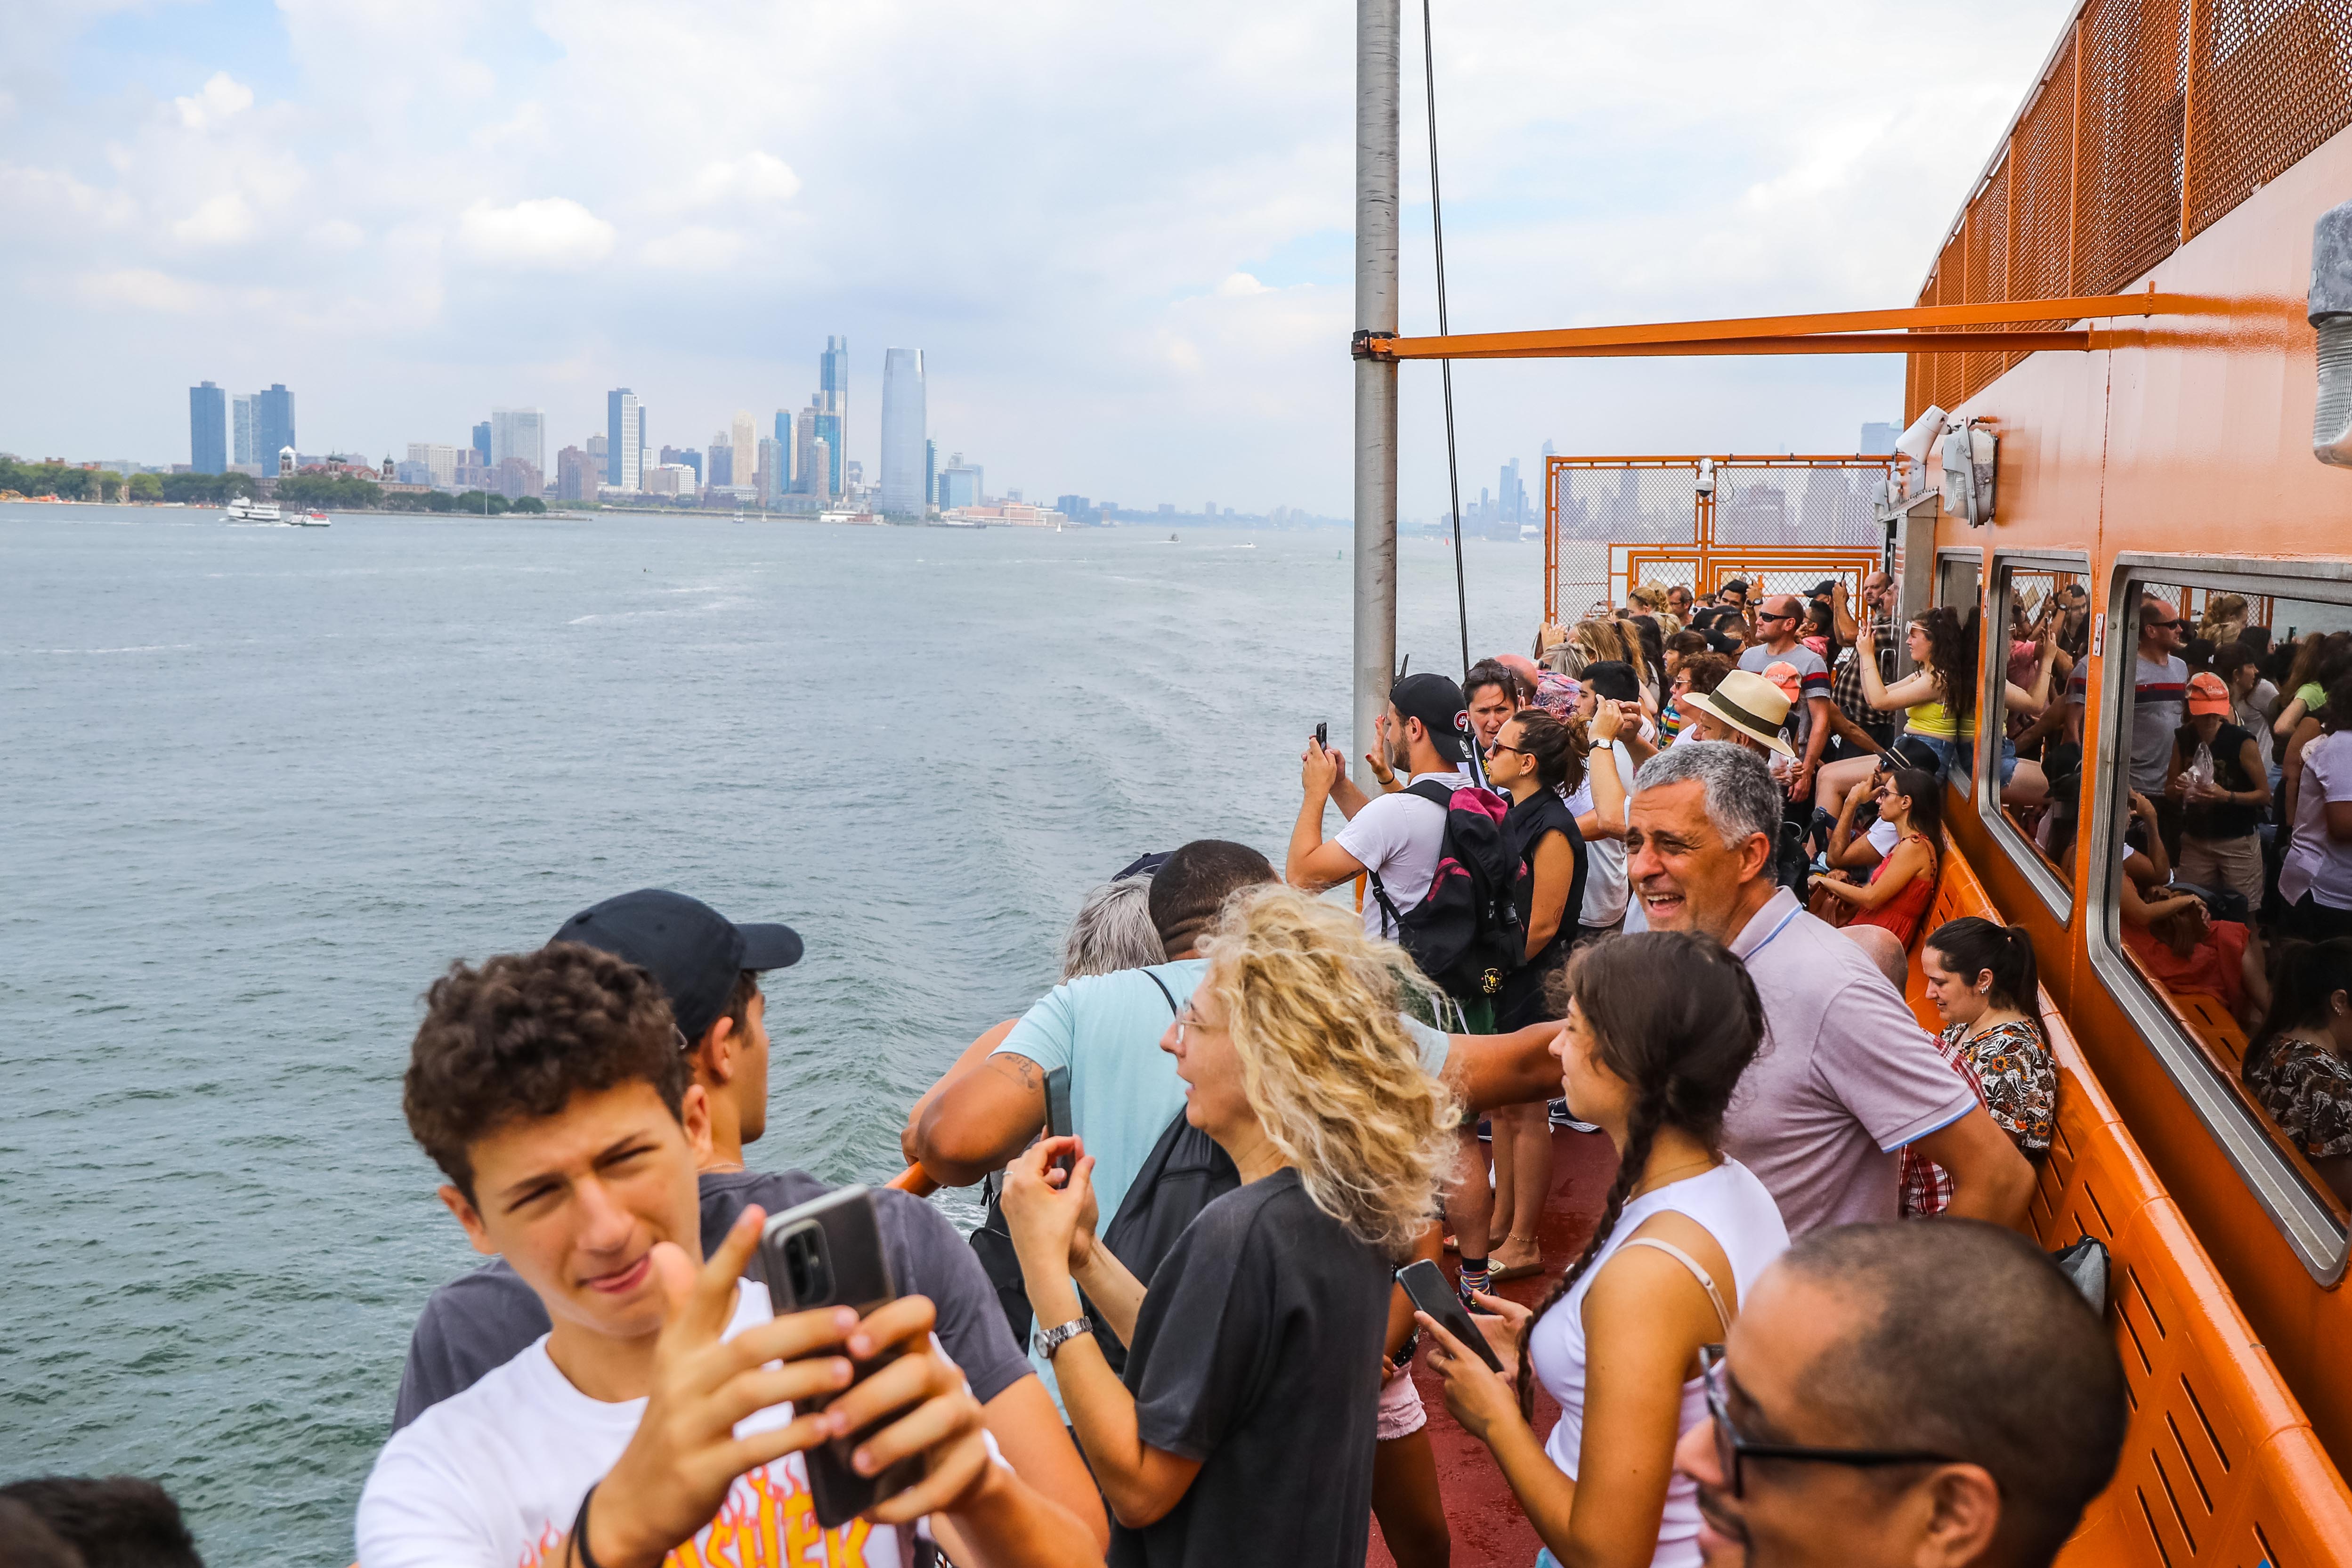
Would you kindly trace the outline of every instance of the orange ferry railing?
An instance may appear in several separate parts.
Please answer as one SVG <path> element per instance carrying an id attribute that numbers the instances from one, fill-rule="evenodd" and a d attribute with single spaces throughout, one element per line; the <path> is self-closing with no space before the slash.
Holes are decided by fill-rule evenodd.
<path id="1" fill-rule="evenodd" d="M 2211 0 L 2085 0 L 2078 8 L 1949 229 L 1917 303 L 1939 309 L 2004 300 L 2120 291 L 2352 121 L 2352 77 L 2339 64 L 2352 50 L 2352 0 L 2243 5 Z M 1906 420 L 1934 405 L 1955 409 L 2032 350 L 1963 326 L 1927 326 L 1967 341 L 1912 360 L 1906 382 Z M 2079 316 L 2055 301 L 2034 329 L 2063 328 Z"/>
<path id="2" fill-rule="evenodd" d="M 1622 605 L 1627 590 L 1638 584 L 1685 585 L 1704 595 L 1733 577 L 1743 578 L 1759 593 L 1805 592 L 1824 579 L 1843 579 L 1855 604 L 1863 577 L 1885 564 L 1887 531 L 1875 517 L 1874 491 L 1899 460 L 1892 456 L 1727 455 L 1638 457 L 1549 456 L 1545 469 L 1545 620 L 1548 625 L 1580 619 L 1593 604 Z"/>

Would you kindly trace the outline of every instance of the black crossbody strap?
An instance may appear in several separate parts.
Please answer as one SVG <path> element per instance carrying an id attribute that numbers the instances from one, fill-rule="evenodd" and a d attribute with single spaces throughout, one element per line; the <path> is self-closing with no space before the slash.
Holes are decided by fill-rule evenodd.
<path id="1" fill-rule="evenodd" d="M 1172 1016 L 1181 1014 L 1181 1009 L 1169 988 L 1151 970 L 1147 968 L 1141 971 L 1161 993 L 1171 1008 Z"/>

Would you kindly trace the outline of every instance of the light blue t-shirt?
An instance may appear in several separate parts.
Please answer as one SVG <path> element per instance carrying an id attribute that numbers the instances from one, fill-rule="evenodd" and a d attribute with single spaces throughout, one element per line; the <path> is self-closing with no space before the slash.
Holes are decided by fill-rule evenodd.
<path id="1" fill-rule="evenodd" d="M 1097 1231 L 1108 1230 L 1137 1174 L 1171 1121 L 1184 1110 L 1187 1097 L 1173 1058 L 1159 1043 L 1205 973 L 1206 960 L 1191 959 L 1066 982 L 1035 1004 L 992 1054 L 1018 1054 L 1045 1069 L 1068 1068 L 1073 1126 L 1096 1163 L 1092 1176 L 1098 1209 Z M 1404 1018 L 1420 1051 L 1424 1070 L 1435 1076 L 1443 1068 L 1450 1047 L 1446 1035 Z M 1061 1398 L 1050 1365 L 1031 1345 L 1030 1361 L 1060 1411 Z"/>

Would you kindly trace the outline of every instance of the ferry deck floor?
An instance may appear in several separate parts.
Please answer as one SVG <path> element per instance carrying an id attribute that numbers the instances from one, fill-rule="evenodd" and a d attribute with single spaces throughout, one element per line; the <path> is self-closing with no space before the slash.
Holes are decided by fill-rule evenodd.
<path id="1" fill-rule="evenodd" d="M 1540 1543 L 1487 1449 L 1454 1422 L 1444 1403 L 1441 1381 L 1417 1358 L 1413 1373 L 1423 1398 L 1443 1498 L 1452 1534 L 1451 1568 L 1532 1568 Z M 1597 1219 L 1616 1168 L 1615 1150 L 1605 1135 L 1554 1130 L 1551 1186 L 1539 1232 L 1545 1267 L 1543 1274 L 1507 1282 L 1499 1293 L 1532 1307 L 1583 1247 Z M 1375 1521 L 1367 1559 L 1368 1568 L 1395 1568 Z M 1538 1388 L 1535 1429 L 1547 1435 L 1558 1416 L 1557 1406 Z M 1457 1259 L 1448 1253 L 1445 1265 L 1450 1277 L 1458 1271 Z"/>

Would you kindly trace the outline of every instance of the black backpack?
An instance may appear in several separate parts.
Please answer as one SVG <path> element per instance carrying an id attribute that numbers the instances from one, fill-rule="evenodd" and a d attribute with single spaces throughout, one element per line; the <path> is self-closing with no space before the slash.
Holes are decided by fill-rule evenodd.
<path id="1" fill-rule="evenodd" d="M 1525 932 L 1517 910 L 1516 889 L 1526 868 L 1501 831 L 1508 804 L 1492 791 L 1476 785 L 1454 789 L 1430 779 L 1409 786 L 1408 792 L 1445 809 L 1444 841 L 1428 891 L 1413 910 L 1399 912 L 1376 872 L 1370 874 L 1370 889 L 1385 915 L 1387 927 L 1426 977 L 1458 1001 L 1492 1000 L 1507 974 L 1525 960 Z"/>

